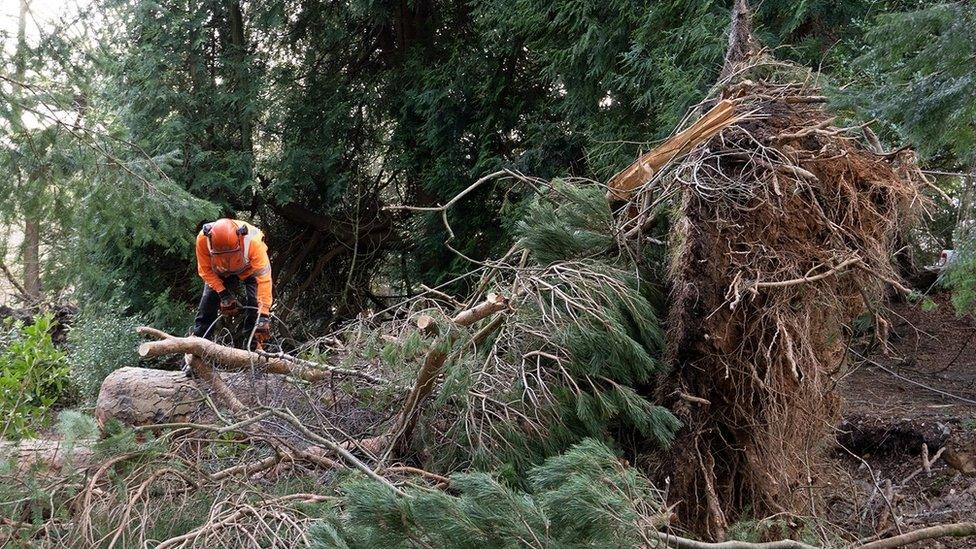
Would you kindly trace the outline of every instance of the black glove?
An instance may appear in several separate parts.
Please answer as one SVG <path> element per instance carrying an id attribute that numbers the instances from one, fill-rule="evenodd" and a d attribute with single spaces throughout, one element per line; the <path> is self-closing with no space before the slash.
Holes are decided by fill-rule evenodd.
<path id="1" fill-rule="evenodd" d="M 256 323 L 254 333 L 254 338 L 258 345 L 261 346 L 271 337 L 271 320 L 267 315 L 261 314 Z"/>
<path id="2" fill-rule="evenodd" d="M 228 316 L 234 316 L 240 312 L 241 308 L 239 303 L 236 298 L 232 293 L 225 289 L 224 291 L 218 293 L 220 299 L 219 310 L 221 315 Z"/>

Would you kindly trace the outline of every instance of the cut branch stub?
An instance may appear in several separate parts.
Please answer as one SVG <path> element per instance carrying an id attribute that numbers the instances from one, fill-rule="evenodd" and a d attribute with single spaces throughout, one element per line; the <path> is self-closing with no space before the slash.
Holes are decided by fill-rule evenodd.
<path id="1" fill-rule="evenodd" d="M 464 327 L 469 326 L 495 313 L 503 310 L 507 308 L 509 302 L 508 298 L 502 295 L 494 293 L 490 293 L 482 303 L 459 313 L 453 319 L 454 324 Z"/>
<path id="2" fill-rule="evenodd" d="M 435 319 L 430 315 L 424 314 L 416 317 L 415 323 L 419 332 L 426 336 L 436 336 L 438 332 L 438 328 Z"/>

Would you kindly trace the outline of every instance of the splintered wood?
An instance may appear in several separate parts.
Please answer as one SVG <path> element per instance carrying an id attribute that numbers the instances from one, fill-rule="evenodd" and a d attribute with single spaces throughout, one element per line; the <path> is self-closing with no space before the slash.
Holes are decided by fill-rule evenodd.
<path id="1" fill-rule="evenodd" d="M 725 128 L 741 120 L 743 116 L 736 116 L 737 101 L 730 99 L 723 99 L 692 125 L 673 136 L 657 147 L 639 157 L 635 162 L 613 176 L 608 185 L 611 200 L 627 200 L 634 190 L 647 182 L 667 164 L 681 157 Z"/>

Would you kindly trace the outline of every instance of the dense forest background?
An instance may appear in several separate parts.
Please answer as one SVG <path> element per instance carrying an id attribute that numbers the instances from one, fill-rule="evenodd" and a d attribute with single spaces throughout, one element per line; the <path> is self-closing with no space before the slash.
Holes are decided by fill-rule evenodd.
<path id="1" fill-rule="evenodd" d="M 148 317 L 175 331 L 184 331 L 200 284 L 194 275 L 191 243 L 199 223 L 226 214 L 248 219 L 266 230 L 272 254 L 279 316 L 295 336 L 317 330 L 471 270 L 474 261 L 505 252 L 528 190 L 505 182 L 480 187 L 450 210 L 455 235 L 449 245 L 439 214 L 391 209 L 398 205 L 437 206 L 481 176 L 504 167 L 537 177 L 576 176 L 603 181 L 674 127 L 714 82 L 724 49 L 728 4 L 690 0 L 650 3 L 622 1 L 359 2 L 273 1 L 148 2 L 107 0 L 92 3 L 41 30 L 37 41 L 4 36 L 2 125 L 3 215 L 8 226 L 28 236 L 22 244 L 6 239 L 6 257 L 23 256 L 25 291 L 46 296 L 69 295 L 99 318 Z M 832 87 L 838 108 L 853 121 L 878 120 L 885 141 L 917 147 L 931 169 L 967 173 L 973 164 L 976 83 L 971 70 L 974 9 L 969 4 L 881 1 L 769 2 L 758 6 L 756 33 L 782 57 L 819 69 Z M 30 23 L 30 2 L 22 3 Z"/>

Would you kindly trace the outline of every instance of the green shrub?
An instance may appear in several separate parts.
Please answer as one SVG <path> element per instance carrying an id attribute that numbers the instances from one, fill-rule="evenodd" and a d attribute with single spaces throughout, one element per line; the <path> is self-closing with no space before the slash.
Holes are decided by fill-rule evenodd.
<path id="1" fill-rule="evenodd" d="M 20 321 L 6 323 L 0 346 L 0 412 L 5 420 L 1 438 L 18 439 L 35 435 L 37 429 L 44 426 L 49 417 L 48 413 L 52 406 L 67 396 L 70 385 L 70 371 L 65 353 L 54 346 L 49 331 L 52 320 L 52 314 L 38 316 L 30 326 Z"/>
<path id="2" fill-rule="evenodd" d="M 71 374 L 83 398 L 94 399 L 105 377 L 118 368 L 136 365 L 138 361 L 136 350 L 140 339 L 134 328 L 145 323 L 141 316 L 128 316 L 118 313 L 125 308 L 114 300 L 110 303 L 85 308 L 77 318 L 69 335 Z"/>

